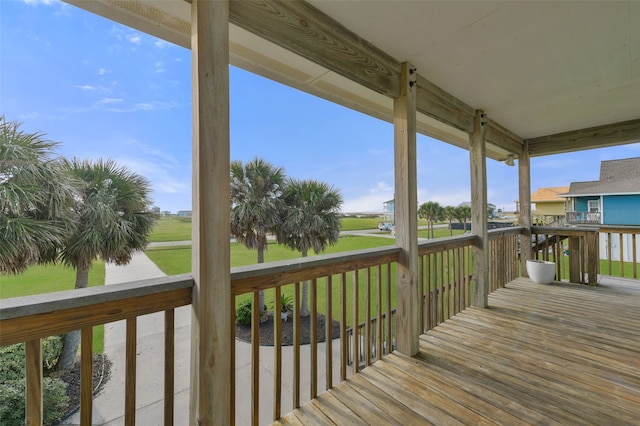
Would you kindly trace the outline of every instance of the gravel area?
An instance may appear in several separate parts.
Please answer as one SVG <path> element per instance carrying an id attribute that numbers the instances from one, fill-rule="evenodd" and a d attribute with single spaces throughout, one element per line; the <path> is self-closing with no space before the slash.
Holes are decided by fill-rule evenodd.
<path id="1" fill-rule="evenodd" d="M 72 369 L 60 373 L 59 377 L 67 384 L 67 394 L 69 398 L 69 404 L 67 413 L 63 416 L 63 420 L 78 410 L 80 403 L 80 383 L 81 369 L 80 362 L 78 359 Z M 104 385 L 108 380 L 110 376 L 111 362 L 104 354 L 93 354 L 93 384 L 94 388 L 93 395 L 97 395 Z"/>
<path id="2" fill-rule="evenodd" d="M 274 341 L 274 325 L 272 313 L 267 313 L 264 319 L 260 324 L 260 345 L 273 345 Z M 289 318 L 287 321 L 281 320 L 281 332 L 282 336 L 281 345 L 286 346 L 293 344 L 293 328 L 294 322 L 293 318 Z M 301 344 L 310 344 L 310 324 L 311 316 L 300 317 L 300 332 Z M 251 326 L 236 324 L 236 338 L 242 341 L 251 343 Z M 325 316 L 317 313 L 317 342 L 325 342 Z M 332 337 L 336 338 L 340 337 L 340 322 L 332 320 Z"/>

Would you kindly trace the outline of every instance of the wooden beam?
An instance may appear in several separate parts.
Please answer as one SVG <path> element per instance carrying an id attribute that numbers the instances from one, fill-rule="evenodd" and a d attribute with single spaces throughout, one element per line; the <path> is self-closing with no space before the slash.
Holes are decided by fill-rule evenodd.
<path id="1" fill-rule="evenodd" d="M 526 260 L 531 259 L 531 227 L 532 223 L 531 200 L 530 157 L 525 145 L 518 158 L 519 194 L 520 213 L 519 220 L 520 225 L 524 228 L 521 235 L 520 254 L 520 258 L 521 276 L 528 277 L 526 269 Z"/>
<path id="2" fill-rule="evenodd" d="M 394 149 L 396 236 L 396 246 L 400 248 L 397 265 L 397 350 L 406 355 L 412 356 L 419 351 L 420 317 L 421 300 L 418 279 L 417 213 L 416 117 L 416 95 L 414 67 L 409 64 L 403 63 L 400 83 L 401 95 L 394 100 Z"/>
<path id="3" fill-rule="evenodd" d="M 636 119 L 620 123 L 616 123 L 546 136 L 535 138 L 529 140 L 529 154 L 533 157 L 538 156 L 555 154 L 590 149 L 621 145 L 631 143 L 640 142 L 640 119 Z"/>
<path id="4" fill-rule="evenodd" d="M 473 305 L 479 307 L 488 307 L 489 241 L 487 223 L 487 211 L 488 205 L 487 192 L 486 153 L 484 113 L 478 109 L 475 114 L 474 131 L 470 135 L 470 154 L 472 207 L 471 211 L 472 233 L 477 236 L 473 246 Z"/>
<path id="5" fill-rule="evenodd" d="M 230 17 L 232 23 L 259 36 L 329 69 L 379 93 L 396 98 L 400 92 L 398 85 L 400 81 L 399 77 L 400 63 L 388 54 L 377 48 L 307 2 L 301 1 L 275 1 L 261 0 L 251 1 L 230 1 Z"/>
<path id="6" fill-rule="evenodd" d="M 517 156 L 522 152 L 524 140 L 518 136 L 495 121 L 488 117 L 485 117 L 486 126 L 485 133 L 485 139 L 488 144 L 492 144 Z"/>
<path id="7" fill-rule="evenodd" d="M 442 89 L 417 73 L 416 106 L 417 111 L 446 124 L 468 133 L 472 133 L 473 129 L 474 116 L 474 112 L 473 108 Z"/>
<path id="8" fill-rule="evenodd" d="M 190 425 L 220 425 L 233 423 L 231 384 L 233 377 L 232 347 L 235 343 L 232 328 L 230 268 L 230 189 L 229 72 L 229 2 L 225 0 L 215 1 L 193 0 L 191 5 L 193 114 L 193 189 L 192 272 L 194 280 L 192 314 L 190 406 L 189 412 Z"/>

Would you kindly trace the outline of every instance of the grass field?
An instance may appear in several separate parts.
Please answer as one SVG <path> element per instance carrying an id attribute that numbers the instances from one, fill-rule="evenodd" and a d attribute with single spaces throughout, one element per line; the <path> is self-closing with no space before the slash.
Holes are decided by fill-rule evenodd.
<path id="1" fill-rule="evenodd" d="M 152 231 L 149 242 L 185 241 L 191 239 L 191 218 L 166 217 L 158 220 Z M 382 217 L 367 218 L 345 217 L 341 219 L 341 231 L 347 231 L 373 229 L 377 229 L 379 222 L 384 221 Z M 420 221 L 418 225 L 426 225 L 426 222 Z"/>
<path id="2" fill-rule="evenodd" d="M 30 268 L 22 274 L 18 275 L 0 275 L 0 299 L 22 296 L 32 295 L 73 289 L 75 285 L 75 270 L 61 265 L 37 265 Z M 101 261 L 94 261 L 93 266 L 89 274 L 89 287 L 100 286 L 104 285 L 105 277 L 105 264 Z M 102 353 L 103 349 L 104 326 L 95 326 L 94 330 L 93 351 L 97 353 Z"/>

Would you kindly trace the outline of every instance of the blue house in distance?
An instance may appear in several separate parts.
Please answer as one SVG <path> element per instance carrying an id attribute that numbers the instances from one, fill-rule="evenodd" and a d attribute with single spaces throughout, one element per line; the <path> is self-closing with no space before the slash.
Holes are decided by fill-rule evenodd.
<path id="1" fill-rule="evenodd" d="M 640 226 L 640 157 L 626 159 L 602 161 L 599 181 L 577 182 L 571 182 L 569 192 L 561 195 L 567 198 L 567 224 L 594 224 L 624 226 Z"/>

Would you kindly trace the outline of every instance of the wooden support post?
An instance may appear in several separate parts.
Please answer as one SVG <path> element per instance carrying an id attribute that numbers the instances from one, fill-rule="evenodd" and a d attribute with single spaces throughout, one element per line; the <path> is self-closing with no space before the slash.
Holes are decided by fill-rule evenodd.
<path id="1" fill-rule="evenodd" d="M 580 244 L 581 238 L 578 236 L 569 237 L 569 282 L 574 283 L 581 283 L 581 261 Z"/>
<path id="2" fill-rule="evenodd" d="M 194 280 L 192 309 L 191 372 L 189 421 L 191 426 L 234 424 L 232 381 L 234 376 L 232 355 L 235 342 L 232 328 L 230 264 L 230 198 L 229 65 L 229 3 L 225 0 L 215 1 L 191 0 L 193 116 L 193 184 L 192 276 Z"/>
<path id="3" fill-rule="evenodd" d="M 519 200 L 520 208 L 519 223 L 524 229 L 520 238 L 520 269 L 522 277 L 528 277 L 526 269 L 526 260 L 532 259 L 531 230 L 531 206 L 530 161 L 530 157 L 528 149 L 528 142 L 525 141 L 522 152 L 518 159 L 519 189 Z"/>
<path id="4" fill-rule="evenodd" d="M 599 229 L 594 231 L 587 232 L 585 237 L 587 249 L 587 263 L 588 285 L 591 286 L 597 286 L 597 277 L 599 270 Z"/>
<path id="5" fill-rule="evenodd" d="M 397 350 L 406 355 L 412 356 L 419 351 L 420 317 L 420 291 L 418 281 L 417 213 L 417 176 L 416 153 L 416 72 L 412 65 L 403 63 L 401 73 L 401 85 L 400 96 L 394 99 L 394 147 L 395 193 L 396 243 L 401 249 L 397 265 Z"/>
<path id="6" fill-rule="evenodd" d="M 487 191 L 486 152 L 485 132 L 483 120 L 484 114 L 481 110 L 476 110 L 474 125 L 474 130 L 470 137 L 471 194 L 471 211 L 472 233 L 478 236 L 473 248 L 473 305 L 477 307 L 488 307 L 488 294 L 489 246 L 487 222 L 487 212 L 488 208 Z"/>

